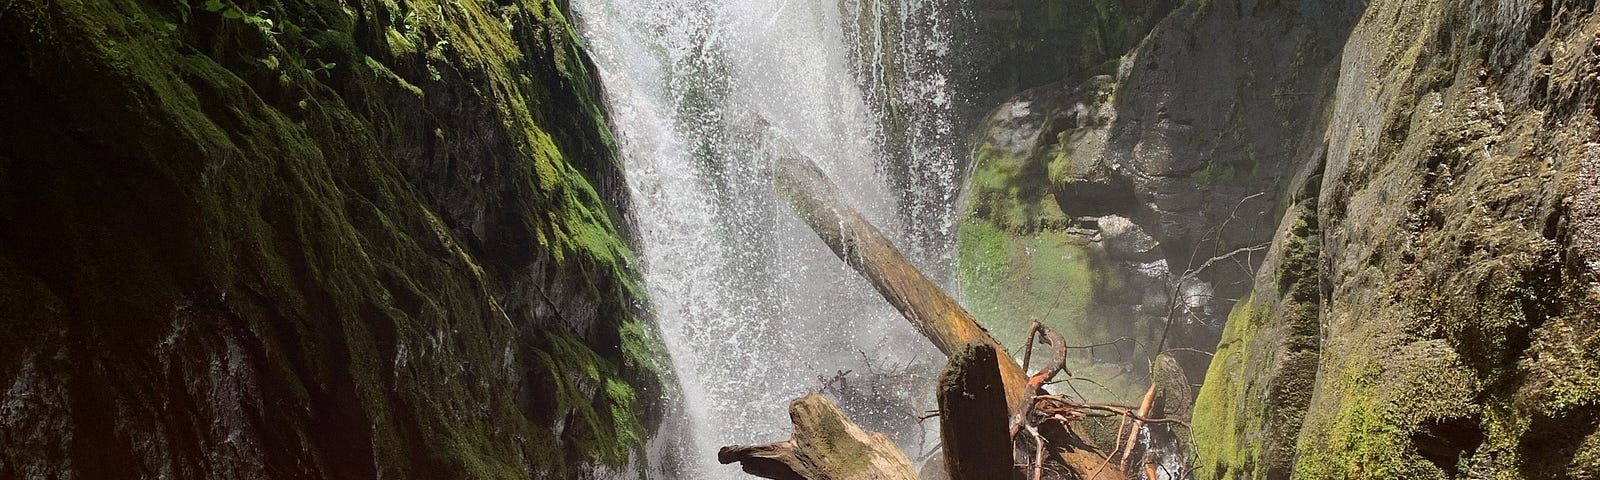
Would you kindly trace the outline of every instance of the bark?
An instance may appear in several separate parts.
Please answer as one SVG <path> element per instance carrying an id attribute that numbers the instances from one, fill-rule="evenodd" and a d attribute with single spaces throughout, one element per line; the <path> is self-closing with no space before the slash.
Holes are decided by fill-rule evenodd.
<path id="1" fill-rule="evenodd" d="M 765 478 L 780 480 L 917 480 L 917 475 L 909 460 L 888 437 L 880 433 L 866 431 L 847 418 L 836 406 L 818 394 L 812 393 L 791 402 L 790 413 L 794 429 L 791 440 L 769 444 L 745 446 L 739 445 L 723 447 L 718 453 L 718 461 L 723 464 L 738 462 L 746 473 Z"/>
<path id="2" fill-rule="evenodd" d="M 951 357 L 939 380 L 938 400 L 940 412 L 940 429 L 946 472 L 950 480 L 1010 479 L 1013 471 L 1013 447 L 1008 431 L 1009 412 L 1000 375 L 996 349 L 986 344 L 974 342 Z"/>
<path id="3" fill-rule="evenodd" d="M 1158 384 L 1153 382 L 1143 399 L 1141 405 L 1133 422 L 1130 435 L 1123 449 L 1123 456 L 1121 464 L 1121 469 L 1126 471 L 1129 467 L 1132 452 L 1136 446 L 1140 432 L 1151 409 L 1158 390 Z"/>
<path id="4" fill-rule="evenodd" d="M 1032 393 L 1038 391 L 1017 362 L 970 314 L 909 262 L 879 230 L 845 202 L 837 189 L 814 163 L 802 157 L 780 157 L 775 164 L 775 189 L 838 257 L 862 275 L 922 334 L 948 356 L 956 357 L 960 350 L 974 342 L 993 350 L 1009 418 L 1020 425 L 1030 421 Z M 1074 432 L 1070 424 L 1062 423 L 1051 436 L 1048 453 L 1053 463 L 1070 471 L 1070 478 L 1088 478 L 1096 480 L 1124 480 L 1122 472 L 1095 468 L 1109 463 L 1108 458 Z M 971 422 L 966 413 L 941 412 L 941 430 L 947 422 Z M 946 463 L 982 461 L 967 455 L 946 450 Z M 999 457 L 1011 462 L 1014 444 L 1007 431 L 1007 437 L 996 441 L 1007 452 Z M 1057 334 L 1045 340 L 1059 351 L 1065 344 Z M 1057 366 L 1044 373 L 1044 379 L 1054 375 Z M 964 450 L 975 447 L 962 443 L 953 448 Z M 1011 478 L 1007 475 L 965 478 Z"/>
<path id="5" fill-rule="evenodd" d="M 909 262 L 903 255 L 879 230 L 843 201 L 837 189 L 817 166 L 808 159 L 796 157 L 780 157 L 775 164 L 775 187 L 801 217 L 842 260 L 860 273 L 926 337 L 948 356 L 973 341 L 992 346 L 997 354 L 1009 412 L 1016 413 L 1023 409 L 1027 383 L 1026 375 L 1010 354 L 957 303 Z"/>

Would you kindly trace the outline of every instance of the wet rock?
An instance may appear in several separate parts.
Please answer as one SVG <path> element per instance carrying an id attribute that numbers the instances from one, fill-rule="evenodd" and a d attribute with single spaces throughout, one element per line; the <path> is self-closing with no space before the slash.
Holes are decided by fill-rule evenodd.
<path id="1" fill-rule="evenodd" d="M 197 3 L 26 0 L 0 19 L 0 209 L 0 389 L 0 478 L 604 478 L 657 468 L 640 459 L 663 419 L 669 383 L 621 226 L 620 175 L 590 67 L 556 3 L 269 2 L 207 10 Z"/>
<path id="2" fill-rule="evenodd" d="M 1141 264 L 1154 261 L 1163 257 L 1159 250 L 1160 244 L 1130 219 L 1116 215 L 1108 215 L 1096 219 L 1102 244 L 1106 250 L 1109 257 L 1114 260 Z"/>
<path id="3" fill-rule="evenodd" d="M 1595 116 L 1573 105 L 1592 105 L 1600 87 L 1590 72 L 1600 71 L 1600 58 L 1586 52 L 1598 21 L 1591 3 L 1562 1 L 1526 4 L 1376 1 L 1370 5 L 1345 48 L 1326 133 L 1326 157 L 1303 164 L 1304 188 L 1290 199 L 1277 241 L 1255 284 L 1254 299 L 1237 304 L 1196 408 L 1197 434 L 1202 436 L 1203 475 L 1218 478 L 1478 477 L 1577 478 L 1600 471 L 1595 414 L 1600 338 L 1586 230 L 1590 166 Z"/>

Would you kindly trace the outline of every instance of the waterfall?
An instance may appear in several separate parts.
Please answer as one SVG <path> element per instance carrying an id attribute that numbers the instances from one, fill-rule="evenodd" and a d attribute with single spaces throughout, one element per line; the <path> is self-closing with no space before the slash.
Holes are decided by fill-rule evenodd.
<path id="1" fill-rule="evenodd" d="M 845 0 L 838 4 L 792 0 L 574 0 L 580 30 L 598 69 L 625 166 L 648 291 L 684 393 L 683 407 L 691 426 L 689 478 L 732 478 L 738 467 L 714 465 L 715 450 L 722 445 L 776 441 L 789 437 L 788 402 L 843 372 L 867 372 L 867 362 L 918 371 L 928 387 L 911 390 L 931 407 L 931 378 L 944 359 L 861 278 L 837 259 L 771 190 L 770 155 L 782 148 L 814 158 L 860 210 L 935 278 L 950 279 L 963 146 L 955 133 L 955 82 L 950 81 L 950 21 L 941 18 L 939 3 L 910 0 Z M 858 422 L 901 428 L 890 433 L 915 456 L 932 437 L 905 412 L 866 412 Z"/>

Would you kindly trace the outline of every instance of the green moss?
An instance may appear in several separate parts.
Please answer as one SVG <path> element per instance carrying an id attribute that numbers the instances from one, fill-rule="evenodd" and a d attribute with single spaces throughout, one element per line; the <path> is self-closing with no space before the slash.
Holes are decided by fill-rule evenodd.
<path id="1" fill-rule="evenodd" d="M 1036 319 L 1088 340 L 1107 334 L 1105 327 L 1086 321 L 1088 306 L 1096 293 L 1095 276 L 1090 264 L 1090 251 L 1079 244 L 1080 241 L 1060 232 L 1041 232 L 1028 237 L 1014 238 L 983 222 L 964 222 L 960 229 L 959 270 L 969 310 L 1002 342 L 1009 345 L 1019 344 L 1029 325 Z"/>
<path id="2" fill-rule="evenodd" d="M 1013 236 L 986 222 L 967 220 L 959 227 L 958 272 L 962 287 L 964 305 L 986 329 L 1016 354 L 1030 323 L 1037 320 L 1084 344 L 1107 342 L 1126 336 L 1132 338 L 1144 334 L 1149 326 L 1134 322 L 1105 322 L 1095 307 L 1096 296 L 1120 287 L 1112 272 L 1108 272 L 1102 252 L 1084 245 L 1084 239 L 1059 231 L 1042 231 L 1026 236 Z M 1071 356 L 1067 367 L 1083 376 L 1100 380 L 1110 391 L 1095 387 L 1082 387 L 1079 391 L 1095 400 L 1124 401 L 1141 393 L 1148 384 L 1123 373 L 1118 365 L 1093 361 L 1085 357 Z"/>
<path id="3" fill-rule="evenodd" d="M 1225 163 L 1215 162 L 1207 164 L 1204 168 L 1192 174 L 1191 178 L 1200 183 L 1207 185 L 1230 181 L 1236 178 L 1237 174 L 1233 165 Z"/>
<path id="4" fill-rule="evenodd" d="M 599 355 L 578 339 L 567 334 L 547 332 L 550 351 L 539 353 L 555 381 L 558 402 L 557 411 L 573 411 L 573 416 L 567 419 L 566 434 L 576 440 L 576 446 L 585 456 L 598 459 L 613 466 L 623 466 L 644 440 L 644 429 L 637 416 L 638 396 L 633 386 L 622 377 L 622 366 Z M 592 390 L 596 395 L 585 393 Z"/>
<path id="5" fill-rule="evenodd" d="M 1252 358 L 1251 342 L 1270 321 L 1270 311 L 1258 309 L 1254 299 L 1248 297 L 1237 302 L 1231 312 L 1196 402 L 1193 425 L 1198 458 L 1197 471 L 1202 478 L 1231 479 L 1264 479 L 1264 465 L 1261 459 L 1264 440 L 1265 408 L 1261 401 L 1263 387 L 1249 376 L 1258 366 L 1259 360 Z"/>
<path id="6" fill-rule="evenodd" d="M 258 414 L 271 425 L 269 468 L 279 476 L 478 478 L 562 477 L 586 464 L 627 465 L 649 435 L 663 375 L 659 341 L 633 305 L 643 302 L 628 248 L 594 180 L 618 175 L 594 81 L 556 4 L 541 0 L 489 12 L 477 3 L 449 3 L 445 20 L 434 5 L 389 2 L 261 4 L 284 29 L 270 34 L 179 3 L 25 0 L 0 18 L 6 95 L 30 106 L 1 114 L 10 134 L 31 139 L 0 145 L 0 208 L 16 198 L 35 200 L 39 214 L 2 208 L 9 227 L 0 233 L 0 331 L 7 343 L 0 368 L 10 368 L 19 352 L 48 347 L 34 342 L 14 351 L 14 314 L 48 298 L 70 305 L 76 343 L 126 346 L 88 353 L 83 365 L 128 365 L 115 379 L 97 371 L 57 372 L 86 382 L 84 402 L 185 405 L 207 404 L 125 382 L 165 377 L 216 355 L 235 355 L 262 388 Z M 566 332 L 568 320 L 500 299 L 536 296 L 541 290 L 581 292 L 598 317 L 582 332 Z M 84 418 L 83 448 L 126 451 L 112 426 Z M 494 157 L 478 167 L 506 168 L 480 186 L 457 171 L 428 170 L 432 165 Z M 436 119 L 485 115 L 496 135 L 479 135 Z M 482 208 L 489 235 L 451 209 L 461 197 Z M 337 62 L 337 73 L 285 68 L 308 57 Z M 510 38 L 505 22 L 546 26 L 554 37 L 525 28 L 528 38 Z M 176 353 L 155 373 L 148 355 L 164 343 Z M 130 454 L 103 462 L 126 472 L 144 468 Z M 448 138 L 502 138 L 502 144 L 465 146 L 444 142 Z M 175 430 L 173 448 L 210 441 Z M 334 451 L 370 461 L 320 465 Z M 406 43 L 422 37 L 442 39 L 422 54 Z M 437 89 L 451 89 L 451 105 L 428 104 Z M 63 321 L 26 313 L 44 331 Z M 223 341 L 245 345 L 242 353 L 215 351 Z M 169 412 L 209 422 L 206 410 Z M 528 377 L 552 381 L 518 390 Z M 194 452 L 172 451 L 177 462 Z M 47 112 L 26 120 L 20 112 Z"/>
<path id="7" fill-rule="evenodd" d="M 1061 228 L 1068 220 L 1050 192 L 1050 159 L 1024 158 L 1003 152 L 986 143 L 978 149 L 975 159 L 976 165 L 970 185 L 970 211 L 972 217 L 987 221 L 1004 230 L 1025 233 L 1044 228 Z"/>
<path id="8" fill-rule="evenodd" d="M 1290 216 L 1265 264 L 1276 275 L 1275 282 L 1258 284 L 1250 297 L 1234 304 L 1195 407 L 1195 430 L 1200 473 L 1209 478 L 1252 479 L 1287 477 L 1293 471 L 1298 440 L 1318 374 L 1321 332 L 1319 326 L 1321 240 L 1313 210 L 1316 198 L 1300 198 L 1304 203 L 1289 206 Z"/>
<path id="9" fill-rule="evenodd" d="M 653 326 L 639 318 L 630 317 L 624 321 L 620 329 L 622 356 L 626 368 L 636 371 L 648 372 L 654 375 L 665 378 L 672 374 L 665 355 L 667 350 L 659 334 Z"/>
<path id="10" fill-rule="evenodd" d="M 958 270 L 965 306 L 998 339 L 1016 353 L 1030 324 L 1036 320 L 1053 327 L 1076 342 L 1087 344 L 1109 342 L 1120 338 L 1145 339 L 1152 327 L 1142 320 L 1128 320 L 1110 304 L 1099 302 L 1126 289 L 1124 276 L 1107 257 L 1105 251 L 1081 234 L 1069 232 L 1071 220 L 1054 194 L 1065 181 L 1104 180 L 1108 174 L 1096 153 L 1106 137 L 1105 128 L 1085 128 L 1063 131 L 1059 142 L 1049 142 L 1020 154 L 985 143 L 977 149 L 969 194 L 969 211 L 958 227 Z M 1124 375 L 1117 365 L 1081 355 L 1070 356 L 1067 368 L 1104 381 L 1109 390 L 1096 387 L 1079 390 L 1096 399 L 1120 401 L 1143 393 L 1142 377 Z M 1111 98 L 1113 86 L 1098 82 L 1083 90 L 1098 102 Z"/>

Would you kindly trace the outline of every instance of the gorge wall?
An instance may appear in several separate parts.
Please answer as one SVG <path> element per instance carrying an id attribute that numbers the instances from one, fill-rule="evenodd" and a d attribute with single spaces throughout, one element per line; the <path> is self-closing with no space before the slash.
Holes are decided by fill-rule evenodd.
<path id="1" fill-rule="evenodd" d="M 671 383 L 625 238 L 620 172 L 591 67 L 566 18 L 564 3 L 541 0 L 497 2 L 328 1 L 198 2 L 19 0 L 0 7 L 0 226 L 0 478 L 599 478 L 661 474 L 672 469 L 662 425 Z"/>
<path id="2" fill-rule="evenodd" d="M 1084 351 L 1078 368 L 1097 368 L 1102 376 L 1120 375 L 1116 394 L 1142 393 L 1157 346 L 1210 350 L 1221 334 L 1223 318 L 1235 300 L 1247 294 L 1279 213 L 1274 209 L 1303 158 L 1314 153 L 1322 91 L 1334 84 L 1338 50 L 1361 6 L 1353 2 L 1188 2 L 1165 12 L 1130 49 L 1103 60 L 1113 67 L 1073 71 L 1061 81 L 1029 89 L 1004 102 L 988 116 L 976 135 L 973 179 L 961 232 L 961 272 L 968 305 L 995 330 L 1020 332 L 1032 318 L 1057 326 L 1078 344 L 1110 344 Z M 1208 358 L 1184 353 L 1181 361 L 1194 379 L 1202 378 Z"/>
<path id="3" fill-rule="evenodd" d="M 1600 472 L 1600 249 L 1596 249 L 1599 146 L 1600 26 L 1590 1 L 1375 2 L 1188 2 L 1174 8 L 1110 71 L 1101 69 L 1023 91 L 993 109 L 975 135 L 973 177 L 961 230 L 961 272 L 967 304 L 995 331 L 1019 328 L 1032 318 L 1055 324 L 1076 344 L 1117 343 L 1080 354 L 1078 369 L 1100 377 L 1126 371 L 1143 374 L 1168 317 L 1176 320 L 1165 347 L 1216 348 L 1214 359 L 1182 357 L 1192 379 L 1204 381 L 1193 412 L 1198 478 L 1598 478 Z M 1124 396 L 1138 385 L 1111 383 Z"/>
<path id="4" fill-rule="evenodd" d="M 1573 478 L 1600 477 L 1600 300 L 1594 230 L 1600 77 L 1600 23 L 1590 2 L 1384 2 L 1372 2 L 1345 48 L 1325 139 L 1326 153 L 1305 166 L 1322 172 L 1308 178 L 1290 204 L 1252 300 L 1236 307 L 1197 406 L 1196 421 L 1206 476 L 1221 478 Z"/>

